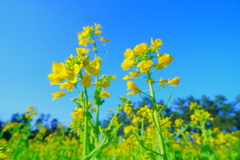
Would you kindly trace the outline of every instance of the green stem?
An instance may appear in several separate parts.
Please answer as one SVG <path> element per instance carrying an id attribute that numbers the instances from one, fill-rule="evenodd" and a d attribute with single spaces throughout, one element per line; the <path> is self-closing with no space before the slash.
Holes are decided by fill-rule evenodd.
<path id="1" fill-rule="evenodd" d="M 95 122 L 95 136 L 96 134 L 95 141 L 95 147 L 96 147 L 99 141 L 99 109 L 100 105 L 98 104 L 96 104 L 96 113 L 95 117 L 96 115 Z M 99 80 L 98 74 L 97 76 L 96 74 L 95 81 L 96 81 L 95 83 L 97 84 Z M 96 47 L 98 46 L 96 45 L 94 37 L 93 36 L 91 37 L 94 41 L 93 46 Z M 94 55 L 95 59 L 96 59 L 98 55 L 97 50 L 95 50 L 95 54 Z M 95 90 L 96 91 L 100 91 L 100 87 L 96 85 Z M 95 160 L 98 160 L 99 159 L 98 155 L 96 158 L 95 156 Z"/>
<path id="2" fill-rule="evenodd" d="M 114 155 L 113 160 L 117 160 L 116 157 L 116 144 L 114 144 Z M 114 136 L 114 141 L 117 137 L 117 132 Z"/>
<path id="3" fill-rule="evenodd" d="M 161 160 L 167 160 L 167 158 L 165 146 L 163 138 L 160 124 L 158 116 L 158 112 L 157 111 L 155 95 L 151 79 L 151 74 L 149 71 L 147 74 L 148 78 L 148 82 L 150 90 L 151 99 L 152 103 L 153 115 L 153 119 L 155 123 L 155 127 L 158 135 L 158 139 L 160 148 L 160 154 L 162 155 Z"/>
<path id="4" fill-rule="evenodd" d="M 84 112 L 85 110 L 84 123 L 84 140 L 83 144 L 84 142 L 83 153 L 83 157 L 87 156 L 89 151 L 88 146 L 89 142 L 88 133 L 88 95 L 86 87 L 84 87 L 85 103 Z"/>
<path id="5" fill-rule="evenodd" d="M 141 125 L 141 138 L 143 138 L 144 126 L 145 117 L 143 117 Z M 143 158 L 143 149 L 142 145 L 140 149 L 141 153 L 141 158 Z"/>

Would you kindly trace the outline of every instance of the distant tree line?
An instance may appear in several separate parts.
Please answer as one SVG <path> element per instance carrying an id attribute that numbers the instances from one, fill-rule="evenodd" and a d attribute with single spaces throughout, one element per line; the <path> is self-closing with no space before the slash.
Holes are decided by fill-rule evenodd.
<path id="1" fill-rule="evenodd" d="M 186 123 L 190 123 L 190 117 L 193 113 L 193 111 L 189 110 L 189 104 L 192 102 L 196 102 L 201 105 L 203 109 L 209 112 L 214 119 L 213 123 L 211 122 L 207 123 L 207 128 L 218 128 L 222 131 L 228 132 L 233 131 L 240 130 L 240 95 L 236 97 L 234 101 L 231 102 L 227 101 L 226 97 L 222 95 L 217 95 L 213 100 L 208 97 L 203 95 L 201 98 L 195 98 L 192 96 L 185 98 L 178 98 L 174 100 L 173 104 L 168 104 L 164 110 L 164 115 L 170 117 L 171 115 L 171 121 L 174 122 L 178 118 L 182 118 Z M 39 130 L 38 124 L 42 124 L 47 130 L 47 135 L 54 132 L 59 132 L 58 126 L 60 122 L 56 119 L 54 119 L 49 122 L 50 115 L 41 114 L 34 123 L 24 116 L 24 114 L 20 115 L 21 114 L 17 113 L 13 114 L 11 120 L 8 122 L 17 122 L 26 125 L 31 125 L 35 126 L 30 137 L 28 138 L 33 138 Z M 118 119 L 119 123 L 123 123 L 124 124 L 117 134 L 123 135 L 123 129 L 125 125 L 129 125 L 130 121 L 127 117 L 126 113 L 122 110 L 118 115 Z M 152 106 L 150 98 L 146 97 L 143 97 L 142 100 L 136 103 L 133 103 L 134 112 L 138 111 L 140 107 L 147 105 L 151 108 Z M 111 118 L 111 115 L 108 119 L 101 121 L 101 125 L 106 126 L 108 125 Z M 7 131 L 3 134 L 2 138 L 9 139 L 11 138 L 11 134 Z M 6 123 L 0 121 L 0 133 Z M 65 134 L 69 134 L 71 129 L 69 127 L 65 127 Z M 158 103 L 163 105 L 165 104 L 163 100 L 159 100 Z M 197 132 L 199 130 L 193 130 Z"/>

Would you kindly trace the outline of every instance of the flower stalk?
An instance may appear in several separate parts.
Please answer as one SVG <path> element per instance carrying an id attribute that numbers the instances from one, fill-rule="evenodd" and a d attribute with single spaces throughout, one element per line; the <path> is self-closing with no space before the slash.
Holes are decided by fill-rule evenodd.
<path id="1" fill-rule="evenodd" d="M 153 120 L 155 124 L 156 131 L 157 131 L 159 146 L 159 150 L 161 155 L 162 155 L 161 159 L 163 160 L 167 160 L 166 150 L 165 147 L 164 140 L 162 134 L 162 132 L 160 124 L 159 118 L 158 114 L 159 116 L 156 106 L 156 102 L 155 95 L 153 87 L 153 84 L 151 80 L 151 75 L 148 71 L 147 75 L 148 77 L 148 81 L 150 92 L 151 97 L 153 112 Z"/>

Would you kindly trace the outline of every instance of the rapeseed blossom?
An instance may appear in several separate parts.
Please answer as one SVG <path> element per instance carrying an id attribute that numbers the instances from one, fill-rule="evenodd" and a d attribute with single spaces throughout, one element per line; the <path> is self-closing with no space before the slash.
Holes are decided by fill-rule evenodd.
<path id="1" fill-rule="evenodd" d="M 165 84 L 166 82 L 167 84 L 168 80 L 161 78 L 160 79 L 159 85 L 162 86 L 166 85 Z"/>
<path id="2" fill-rule="evenodd" d="M 83 76 L 82 80 L 81 85 L 83 85 L 83 86 L 88 88 L 89 86 L 90 88 L 92 79 L 90 75 L 83 75 L 82 78 Z"/>
<path id="3" fill-rule="evenodd" d="M 150 68 L 153 64 L 152 60 L 145 60 L 141 62 L 137 65 L 137 68 L 139 68 L 141 73 L 146 73 L 151 70 L 150 69 Z"/>
<path id="4" fill-rule="evenodd" d="M 134 60 L 126 59 L 122 62 L 121 66 L 123 70 L 128 70 L 135 65 L 135 61 Z"/>
<path id="5" fill-rule="evenodd" d="M 171 81 L 169 77 L 168 81 L 168 85 L 169 84 L 173 86 L 178 87 L 176 85 L 180 82 L 179 79 L 181 77 L 175 77 L 175 79 L 174 77 Z"/>
<path id="6" fill-rule="evenodd" d="M 132 94 L 130 95 L 134 95 L 141 92 L 140 90 L 134 82 L 135 81 L 128 81 L 127 84 L 127 88 L 128 86 L 127 90 L 134 89 L 125 95 L 127 95 Z"/>
<path id="7" fill-rule="evenodd" d="M 134 52 L 135 52 L 140 55 L 145 55 L 145 51 L 146 52 L 148 48 L 148 44 L 146 43 L 142 43 L 138 45 L 134 48 Z"/>
<path id="8" fill-rule="evenodd" d="M 75 108 L 74 112 L 70 114 L 74 117 L 72 118 L 82 118 L 84 113 L 84 110 L 81 108 Z"/>
<path id="9" fill-rule="evenodd" d="M 110 97 L 110 93 L 106 91 L 102 91 L 100 94 L 100 97 Z"/>
<path id="10" fill-rule="evenodd" d="M 67 94 L 64 92 L 54 92 L 56 93 L 52 93 L 53 98 L 51 99 L 53 100 L 57 99 L 57 98 L 65 96 Z"/>

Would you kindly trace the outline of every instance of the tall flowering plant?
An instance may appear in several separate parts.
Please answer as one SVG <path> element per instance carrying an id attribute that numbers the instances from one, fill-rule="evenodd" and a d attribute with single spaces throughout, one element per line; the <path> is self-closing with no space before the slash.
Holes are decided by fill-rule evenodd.
<path id="1" fill-rule="evenodd" d="M 71 114 L 73 118 L 71 125 L 72 130 L 77 132 L 83 140 L 83 154 L 82 159 L 89 159 L 94 157 L 97 159 L 99 158 L 102 148 L 108 144 L 111 138 L 115 134 L 117 130 L 122 124 L 115 126 L 110 123 L 108 127 L 104 129 L 99 125 L 99 110 L 100 106 L 104 103 L 104 98 L 110 97 L 112 95 L 104 89 L 110 88 L 110 82 L 116 79 L 116 75 L 101 75 L 100 77 L 102 62 L 101 58 L 98 54 L 98 50 L 97 41 L 99 41 L 104 45 L 111 40 L 105 38 L 100 34 L 102 33 L 100 24 L 95 24 L 92 26 L 83 27 L 83 31 L 78 34 L 78 38 L 80 47 L 76 49 L 76 55 L 70 55 L 65 62 L 59 62 L 61 63 L 53 62 L 52 65 L 52 72 L 48 76 L 51 85 L 59 85 L 59 89 L 65 89 L 69 92 L 75 91 L 78 95 L 78 97 L 70 99 L 78 105 Z M 62 92 L 56 92 L 52 94 L 53 98 L 51 99 L 54 100 L 57 98 L 62 97 L 70 93 Z M 118 111 L 120 111 L 122 107 L 128 100 L 123 97 L 119 97 L 123 101 L 117 108 Z M 94 86 L 94 92 L 89 95 L 89 88 Z M 89 101 L 91 96 L 94 96 L 93 101 Z M 93 117 L 93 112 L 95 112 L 95 120 Z M 92 51 L 94 56 L 89 56 Z M 103 137 L 99 138 L 100 133 Z M 90 113 L 90 108 L 93 110 Z M 93 104 L 95 106 L 93 109 Z"/>
<path id="2" fill-rule="evenodd" d="M 142 147 L 160 156 L 160 159 L 166 160 L 167 156 L 165 144 L 164 140 L 160 121 L 163 116 L 162 111 L 166 105 L 162 108 L 158 107 L 156 102 L 155 93 L 159 90 L 168 85 L 171 85 L 177 87 L 177 85 L 180 81 L 179 80 L 180 77 L 176 77 L 172 79 L 163 79 L 162 76 L 158 82 L 151 77 L 156 70 L 160 70 L 165 68 L 172 62 L 173 58 L 170 54 L 160 54 L 159 51 L 161 44 L 162 46 L 162 42 L 159 38 L 155 40 L 151 39 L 151 44 L 146 43 L 142 43 L 136 46 L 132 49 L 127 48 L 124 54 L 125 58 L 121 65 L 122 69 L 127 71 L 129 70 L 133 70 L 121 79 L 127 80 L 127 90 L 131 90 L 126 95 L 144 94 L 150 97 L 152 102 L 152 120 L 154 123 L 155 127 L 158 137 L 158 143 L 159 152 L 154 151 L 146 147 L 139 141 Z M 149 94 L 143 91 L 135 84 L 134 80 L 139 78 L 145 78 L 148 84 L 149 88 Z M 158 83 L 161 88 L 154 90 L 154 84 Z M 135 136 L 139 137 L 138 135 Z"/>

